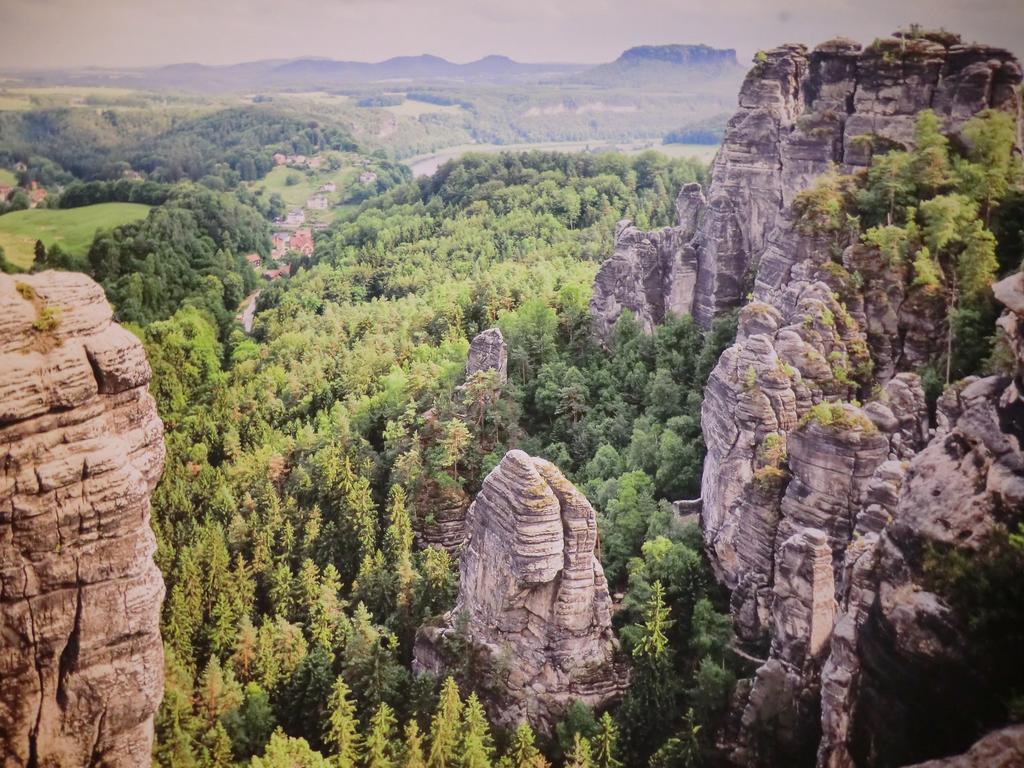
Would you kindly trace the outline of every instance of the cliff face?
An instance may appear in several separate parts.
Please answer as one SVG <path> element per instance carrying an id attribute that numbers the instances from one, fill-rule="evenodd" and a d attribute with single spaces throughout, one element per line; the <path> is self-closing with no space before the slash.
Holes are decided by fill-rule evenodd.
<path id="1" fill-rule="evenodd" d="M 597 708 L 619 695 L 628 681 L 628 672 L 615 661 L 617 644 L 611 630 L 611 601 L 600 562 L 596 555 L 597 529 L 595 512 L 583 495 L 550 463 L 513 449 L 488 476 L 470 508 L 468 518 L 469 537 L 461 555 L 459 596 L 455 607 L 440 626 L 422 627 L 416 643 L 414 669 L 439 674 L 458 665 L 471 670 L 473 681 L 496 723 L 512 726 L 525 719 L 547 734 L 575 699 Z M 460 645 L 462 658 L 452 658 L 454 644 Z"/>
<path id="2" fill-rule="evenodd" d="M 1020 381 L 994 377 L 967 383 L 940 403 L 936 429 L 930 429 L 924 394 L 915 370 L 941 354 L 946 322 L 944 305 L 911 285 L 872 250 L 851 241 L 827 241 L 800 228 L 790 203 L 833 163 L 844 173 L 870 164 L 875 150 L 910 146 L 916 113 L 931 107 L 954 135 L 972 115 L 991 106 L 1020 116 L 1021 67 L 1007 51 L 931 37 L 880 41 L 866 50 L 848 40 L 834 40 L 811 51 L 792 44 L 768 52 L 748 75 L 712 172 L 707 201 L 693 220 L 682 205 L 679 227 L 645 234 L 620 224 L 615 253 L 599 272 L 591 306 L 597 330 L 605 334 L 626 306 L 649 328 L 669 311 L 690 313 L 706 327 L 718 313 L 741 306 L 736 343 L 722 355 L 707 384 L 701 420 L 707 451 L 702 484 L 702 524 L 708 555 L 719 578 L 729 587 L 738 642 L 763 662 L 752 679 L 739 683 L 724 748 L 737 765 L 899 765 L 967 750 L 980 723 L 992 722 L 984 687 L 966 663 L 964 634 L 941 597 L 928 591 L 922 553 L 931 545 L 970 553 L 1024 501 Z M 1019 341 L 1024 291 L 1019 275 L 994 291 L 1008 309 L 1001 323 L 1024 361 Z"/>
<path id="3" fill-rule="evenodd" d="M 158 623 L 164 586 L 152 557 L 156 544 L 149 522 L 149 496 L 161 473 L 164 455 L 162 424 L 146 387 L 151 373 L 140 341 L 115 323 L 100 287 L 82 274 L 47 272 L 29 276 L 0 276 L 0 524 L 0 752 L 5 766 L 94 765 L 149 766 L 154 713 L 162 695 L 163 656 Z"/>
<path id="4" fill-rule="evenodd" d="M 836 39 L 809 51 L 803 45 L 787 45 L 767 52 L 746 77 L 739 95 L 739 109 L 729 121 L 721 148 L 713 164 L 706 203 L 695 231 L 689 215 L 694 208 L 681 206 L 680 226 L 656 233 L 636 233 L 621 241 L 595 284 L 592 308 L 599 332 L 608 329 L 625 306 L 641 317 L 658 317 L 665 309 L 690 314 L 705 327 L 719 313 L 739 306 L 754 284 L 754 272 L 778 283 L 779 272 L 795 262 L 791 253 L 773 254 L 769 246 L 779 220 L 796 194 L 834 163 L 847 169 L 868 165 L 876 148 L 909 145 L 917 112 L 932 107 L 953 133 L 966 120 L 986 107 L 1019 111 L 1017 88 L 1021 80 L 1021 68 L 1009 51 L 978 45 L 945 45 L 929 40 L 884 40 L 866 49 L 851 40 Z M 649 248 L 673 256 L 684 268 L 655 270 Z M 658 302 L 657 296 L 677 298 L 670 307 Z M 639 269 L 622 269 L 623 261 L 643 266 Z M 654 240 L 676 242 L 661 248 Z"/>

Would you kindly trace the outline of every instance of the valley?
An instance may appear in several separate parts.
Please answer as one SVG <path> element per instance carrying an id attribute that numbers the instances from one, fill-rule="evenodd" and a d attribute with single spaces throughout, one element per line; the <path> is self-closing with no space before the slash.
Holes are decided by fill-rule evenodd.
<path id="1" fill-rule="evenodd" d="M 425 37 L 425 6 L 304 2 L 308 18 L 285 35 L 279 18 L 259 37 L 266 9 L 250 7 L 251 19 L 210 7 L 202 23 L 235 32 L 215 58 L 243 63 L 154 63 L 110 52 L 122 64 L 0 68 L 0 637 L 0 762 L 7 768 L 101 765 L 146 768 L 1001 768 L 1024 764 L 1024 145 L 1024 69 L 1013 51 L 917 23 L 862 43 L 844 36 L 762 47 L 742 66 L 733 47 L 662 43 L 657 4 L 643 2 L 608 20 L 608 7 L 487 10 L 447 7 L 448 27 L 428 37 L 465 53 L 457 61 L 429 54 L 358 60 L 357 25 L 375 19 L 373 50 L 401 50 L 403 30 Z M 475 50 L 525 17 L 531 45 L 560 34 L 566 57 L 603 22 L 622 32 L 591 48 L 597 64 L 528 62 Z M 779 22 L 812 38 L 824 24 L 775 8 L 742 10 L 754 32 L 715 9 L 700 11 L 710 41 L 719 18 L 745 46 Z M 100 6 L 68 17 L 148 32 L 141 9 L 112 20 Z M 294 54 L 333 22 L 330 55 Z M 184 9 L 164 8 L 163 23 L 180 31 Z"/>

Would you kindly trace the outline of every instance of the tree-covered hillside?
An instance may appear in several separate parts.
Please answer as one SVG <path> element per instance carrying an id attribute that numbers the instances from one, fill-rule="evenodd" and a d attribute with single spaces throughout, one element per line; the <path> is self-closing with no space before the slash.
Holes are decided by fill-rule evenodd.
<path id="1" fill-rule="evenodd" d="M 436 682 L 408 672 L 416 626 L 451 606 L 457 586 L 455 564 L 445 550 L 413 547 L 413 530 L 429 524 L 437 494 L 471 494 L 505 450 L 516 445 L 552 459 L 587 490 L 601 516 L 605 564 L 615 589 L 627 591 L 621 614 L 625 649 L 645 671 L 614 721 L 577 708 L 552 742 L 538 743 L 551 758 L 604 749 L 639 759 L 689 715 L 692 726 L 717 717 L 729 685 L 722 652 L 729 636 L 709 601 L 711 583 L 692 530 L 680 529 L 664 499 L 695 492 L 702 454 L 696 416 L 701 381 L 732 333 L 727 322 L 705 338 L 688 319 L 674 321 L 649 337 L 625 318 L 607 350 L 589 332 L 588 289 L 616 219 L 626 214 L 651 227 L 673 221 L 673 194 L 681 183 L 704 177 L 702 167 L 653 155 L 638 158 L 533 154 L 468 158 L 370 201 L 319 241 L 315 255 L 296 275 L 263 291 L 252 338 L 236 330 L 225 337 L 207 311 L 191 305 L 143 330 L 169 449 L 164 476 L 152 502 L 167 593 L 163 623 L 168 662 L 167 691 L 158 721 L 160 765 L 218 765 L 263 754 L 261 765 L 282 765 L 309 747 L 350 766 L 354 749 L 371 765 L 414 764 L 419 741 L 433 765 L 462 764 L 485 745 L 476 765 L 491 765 L 496 742 L 512 765 L 537 765 L 532 733 L 491 734 L 472 696 L 462 708 L 450 686 L 437 697 Z M 469 338 L 494 324 L 503 329 L 510 348 L 510 380 L 504 387 L 484 375 L 461 387 Z M 672 650 L 645 653 L 653 626 L 669 634 Z M 667 714 L 664 723 L 652 724 L 644 713 L 652 703 Z M 445 727 L 464 735 L 446 743 Z"/>

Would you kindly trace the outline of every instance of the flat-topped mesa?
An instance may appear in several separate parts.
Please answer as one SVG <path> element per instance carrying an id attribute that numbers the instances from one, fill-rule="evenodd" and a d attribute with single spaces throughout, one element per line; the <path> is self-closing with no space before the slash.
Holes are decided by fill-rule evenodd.
<path id="1" fill-rule="evenodd" d="M 165 586 L 152 558 L 156 543 L 149 521 L 149 497 L 160 476 L 164 457 L 162 425 L 147 389 L 150 372 L 140 340 L 114 322 L 101 287 L 82 274 L 45 272 L 15 277 L 0 274 L 0 531 L 0 730 L 0 752 L 5 766 L 93 765 L 142 766 L 150 765 L 154 714 L 162 695 L 163 656 L 158 619 Z"/>
<path id="2" fill-rule="evenodd" d="M 591 310 L 597 331 L 605 337 L 625 307 L 635 313 L 648 330 L 668 312 L 691 314 L 705 328 L 720 314 L 740 306 L 753 285 L 774 228 L 797 193 L 806 188 L 833 163 L 843 170 L 869 165 L 874 152 L 911 145 L 915 118 L 922 109 L 935 109 L 948 133 L 956 133 L 965 121 L 987 107 L 1019 114 L 1021 66 L 1009 51 L 977 44 L 961 45 L 955 35 L 926 33 L 922 38 L 883 38 L 866 47 L 843 37 L 826 42 L 809 52 L 805 46 L 788 44 L 759 54 L 740 91 L 737 111 L 728 122 L 720 149 L 712 165 L 705 206 L 701 205 L 696 230 L 687 208 L 678 226 L 651 233 L 633 232 L 621 243 L 617 234 L 614 255 L 604 264 L 595 281 Z M 688 185 L 686 195 L 695 199 L 701 194 Z"/>
<path id="3" fill-rule="evenodd" d="M 551 463 L 512 449 L 487 477 L 468 514 L 469 536 L 460 560 L 460 590 L 456 606 L 439 625 L 422 627 L 416 641 L 414 669 L 439 674 L 468 662 L 447 658 L 451 641 L 459 638 L 472 658 L 473 679 L 461 681 L 477 690 L 497 724 L 512 725 L 525 720 L 547 734 L 575 699 L 594 707 L 603 706 L 621 694 L 628 682 L 628 671 L 617 658 L 617 643 L 611 629 L 611 599 L 596 551 L 597 529 L 595 512 L 582 494 Z"/>

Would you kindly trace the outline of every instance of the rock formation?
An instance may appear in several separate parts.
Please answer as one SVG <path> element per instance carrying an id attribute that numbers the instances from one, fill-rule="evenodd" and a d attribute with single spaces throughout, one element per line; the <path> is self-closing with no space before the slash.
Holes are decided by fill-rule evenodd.
<path id="1" fill-rule="evenodd" d="M 433 546 L 456 552 L 462 545 L 467 536 L 466 516 L 470 503 L 469 495 L 457 484 L 442 485 L 430 479 L 423 479 L 417 492 L 416 508 L 431 510 L 429 519 L 415 519 L 414 526 L 417 544 L 422 548 Z M 495 385 L 504 385 L 507 380 L 507 365 L 508 349 L 500 329 L 490 328 L 474 337 L 470 345 L 465 372 L 465 382 L 480 371 L 494 371 L 496 378 Z M 423 449 L 440 441 L 444 424 L 439 422 L 435 411 L 431 410 L 424 415 L 424 425 L 421 435 Z M 466 383 L 457 388 L 457 401 L 465 391 Z M 484 402 L 485 407 L 493 404 L 493 396 L 489 395 Z M 465 418 L 464 411 L 459 412 Z"/>
<path id="2" fill-rule="evenodd" d="M 910 768 L 1015 768 L 1024 764 L 1024 725 L 1015 725 L 990 733 L 977 742 L 965 753 L 951 758 L 933 760 L 908 767 Z"/>
<path id="3" fill-rule="evenodd" d="M 767 268 L 770 277 L 796 261 L 785 248 L 775 265 L 765 264 L 776 227 L 791 201 L 832 163 L 845 170 L 868 165 L 875 150 L 910 145 L 916 113 L 932 107 L 952 132 L 985 107 L 1018 112 L 1021 66 L 1008 51 L 976 44 L 963 44 L 949 33 L 912 39 L 884 38 L 865 48 L 848 39 L 834 39 L 810 51 L 803 45 L 785 45 L 765 53 L 749 73 L 739 94 L 739 108 L 730 121 L 712 167 L 706 207 L 698 188 L 688 187 L 680 197 L 680 226 L 651 233 L 638 232 L 623 222 L 617 229 L 615 253 L 597 275 L 591 307 L 597 331 L 605 335 L 625 307 L 633 311 L 647 328 L 666 312 L 689 313 L 705 327 L 720 313 L 738 306 Z M 695 210 L 700 225 L 692 229 Z"/>
<path id="4" fill-rule="evenodd" d="M 621 693 L 628 681 L 628 672 L 616 659 L 617 644 L 611 630 L 611 601 L 601 565 L 596 554 L 597 529 L 595 512 L 585 498 L 551 463 L 512 449 L 487 477 L 468 514 L 469 537 L 460 560 L 460 588 L 457 604 L 439 625 L 422 627 L 416 641 L 414 669 L 439 674 L 459 664 L 472 667 L 472 680 L 497 724 L 512 725 L 525 719 L 547 733 L 575 699 L 594 707 L 604 705 Z"/>
<path id="5" fill-rule="evenodd" d="M 164 456 L 161 422 L 146 387 L 151 373 L 140 341 L 115 323 L 100 286 L 81 274 L 46 272 L 16 278 L 0 274 L 0 545 L 0 752 L 5 766 L 149 766 L 153 732 L 153 716 L 162 695 L 163 656 L 158 624 L 164 583 L 152 559 L 156 541 L 149 525 L 149 496 L 160 475 Z"/>
<path id="6" fill-rule="evenodd" d="M 471 343 L 467 361 L 466 374 L 467 379 L 477 372 L 485 370 L 492 370 L 496 372 L 499 383 L 504 384 L 507 380 L 507 345 L 499 328 L 490 328 L 474 337 Z"/>
<path id="7" fill-rule="evenodd" d="M 620 224 L 614 256 L 599 271 L 591 307 L 596 329 L 605 336 L 626 307 L 649 329 L 669 312 L 690 313 L 703 325 L 747 300 L 739 313 L 736 343 L 723 353 L 707 384 L 701 419 L 707 450 L 702 487 L 701 522 L 712 567 L 729 589 L 737 639 L 746 658 L 764 658 L 753 679 L 740 682 L 725 742 L 736 765 L 897 765 L 965 751 L 992 717 L 965 662 L 963 635 L 942 597 L 927 590 L 921 552 L 930 545 L 970 552 L 1005 518 L 1005 510 L 1024 508 L 1024 417 L 1020 383 L 997 377 L 973 381 L 943 397 L 932 429 L 917 369 L 941 355 L 946 325 L 944 300 L 915 287 L 874 250 L 841 237 L 828 240 L 802 224 L 792 201 L 832 165 L 847 173 L 870 164 L 874 151 L 911 146 L 916 113 L 931 107 L 953 135 L 977 112 L 992 107 L 1020 116 L 1021 67 L 1010 53 L 942 34 L 880 40 L 867 48 L 840 38 L 809 51 L 802 45 L 785 45 L 761 56 L 745 83 L 714 163 L 705 206 L 698 189 L 687 188 L 678 226 L 650 234 Z M 1024 278 L 1016 276 L 994 287 L 1007 312 L 1000 323 L 1023 361 Z"/>
<path id="8" fill-rule="evenodd" d="M 706 204 L 699 184 L 686 184 L 680 192 L 676 203 L 680 226 L 644 233 L 625 218 L 616 225 L 614 254 L 610 259 L 603 263 L 595 280 L 590 306 L 596 332 L 603 338 L 607 337 L 624 309 L 632 311 L 645 331 L 649 332 L 670 313 L 686 314 L 692 306 L 696 269 L 695 253 L 687 243 L 696 231 Z"/>

